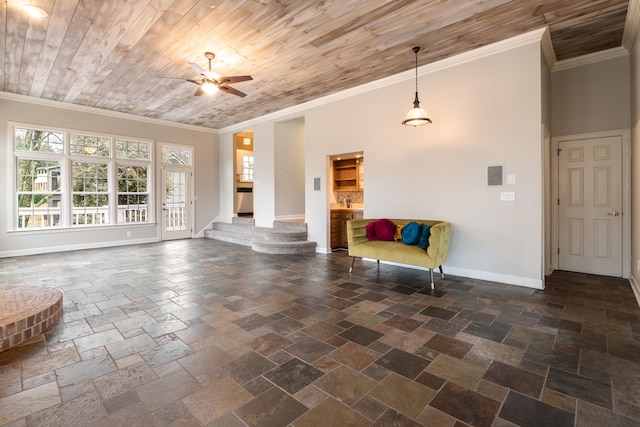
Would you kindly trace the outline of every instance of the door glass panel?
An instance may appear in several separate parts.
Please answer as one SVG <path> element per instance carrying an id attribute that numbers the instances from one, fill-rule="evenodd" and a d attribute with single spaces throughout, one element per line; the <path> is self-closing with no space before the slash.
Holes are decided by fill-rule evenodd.
<path id="1" fill-rule="evenodd" d="M 189 216 L 188 214 L 187 203 L 189 195 L 188 186 L 188 172 L 183 172 L 170 171 L 165 173 L 165 201 L 163 205 L 165 221 L 165 231 L 182 231 L 187 230 L 189 226 L 188 221 Z"/>

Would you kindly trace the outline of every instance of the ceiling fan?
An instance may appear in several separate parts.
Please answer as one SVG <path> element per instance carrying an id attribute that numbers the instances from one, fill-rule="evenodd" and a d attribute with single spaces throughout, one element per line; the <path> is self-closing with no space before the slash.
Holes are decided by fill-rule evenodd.
<path id="1" fill-rule="evenodd" d="M 191 67 L 200 77 L 193 79 L 187 79 L 187 81 L 198 85 L 199 86 L 193 96 L 200 96 L 203 94 L 212 94 L 218 91 L 230 93 L 244 98 L 246 94 L 228 85 L 235 83 L 251 80 L 253 80 L 251 76 L 235 76 L 223 77 L 212 71 L 211 66 L 211 61 L 215 58 L 215 54 L 211 52 L 205 52 L 204 56 L 208 59 L 209 65 L 209 70 L 207 71 L 203 70 L 200 66 L 191 62 L 187 62 Z"/>

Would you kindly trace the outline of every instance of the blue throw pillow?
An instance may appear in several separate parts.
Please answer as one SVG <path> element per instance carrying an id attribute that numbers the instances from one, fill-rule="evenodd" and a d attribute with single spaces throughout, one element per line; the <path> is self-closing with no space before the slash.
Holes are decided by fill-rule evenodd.
<path id="1" fill-rule="evenodd" d="M 430 230 L 431 226 L 425 224 L 421 224 L 421 233 L 418 241 L 416 245 L 421 248 L 426 250 L 427 246 L 428 248 L 429 242 Z"/>
<path id="2" fill-rule="evenodd" d="M 416 222 L 411 221 L 405 226 L 402 231 L 402 242 L 408 245 L 415 245 L 419 240 L 421 234 L 420 231 L 421 226 Z"/>

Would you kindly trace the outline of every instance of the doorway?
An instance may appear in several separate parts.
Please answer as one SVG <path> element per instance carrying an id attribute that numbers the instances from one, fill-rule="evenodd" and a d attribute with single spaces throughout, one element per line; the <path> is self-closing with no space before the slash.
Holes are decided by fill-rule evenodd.
<path id="1" fill-rule="evenodd" d="M 193 233 L 193 172 L 192 167 L 193 149 L 189 147 L 183 147 L 163 145 L 162 150 L 161 173 L 161 201 L 162 205 L 161 224 L 161 240 L 167 240 L 191 238 Z"/>
<path id="2" fill-rule="evenodd" d="M 254 139 L 253 131 L 249 130 L 234 134 L 234 207 L 233 212 L 234 216 L 240 217 L 253 218 L 254 210 Z"/>
<path id="3" fill-rule="evenodd" d="M 554 267 L 562 270 L 618 277 L 627 277 L 630 270 L 630 178 L 629 173 L 630 167 L 624 159 L 629 159 L 629 132 L 625 130 L 575 135 L 554 138 L 554 145 L 557 150 L 557 166 L 555 175 L 557 202 L 555 217 L 557 226 L 556 235 L 557 259 Z"/>
<path id="4" fill-rule="evenodd" d="M 330 246 L 332 251 L 348 249 L 347 224 L 348 220 L 364 218 L 364 152 L 354 152 L 333 155 L 329 156 L 330 166 L 330 181 L 331 185 L 329 213 L 330 219 Z"/>

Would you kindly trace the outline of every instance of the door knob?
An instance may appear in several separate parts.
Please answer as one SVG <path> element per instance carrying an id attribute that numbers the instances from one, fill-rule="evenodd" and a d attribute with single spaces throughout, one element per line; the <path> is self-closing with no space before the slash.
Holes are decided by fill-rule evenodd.
<path id="1" fill-rule="evenodd" d="M 619 216 L 621 213 L 617 211 L 613 211 L 606 214 L 608 215 L 615 216 Z"/>

